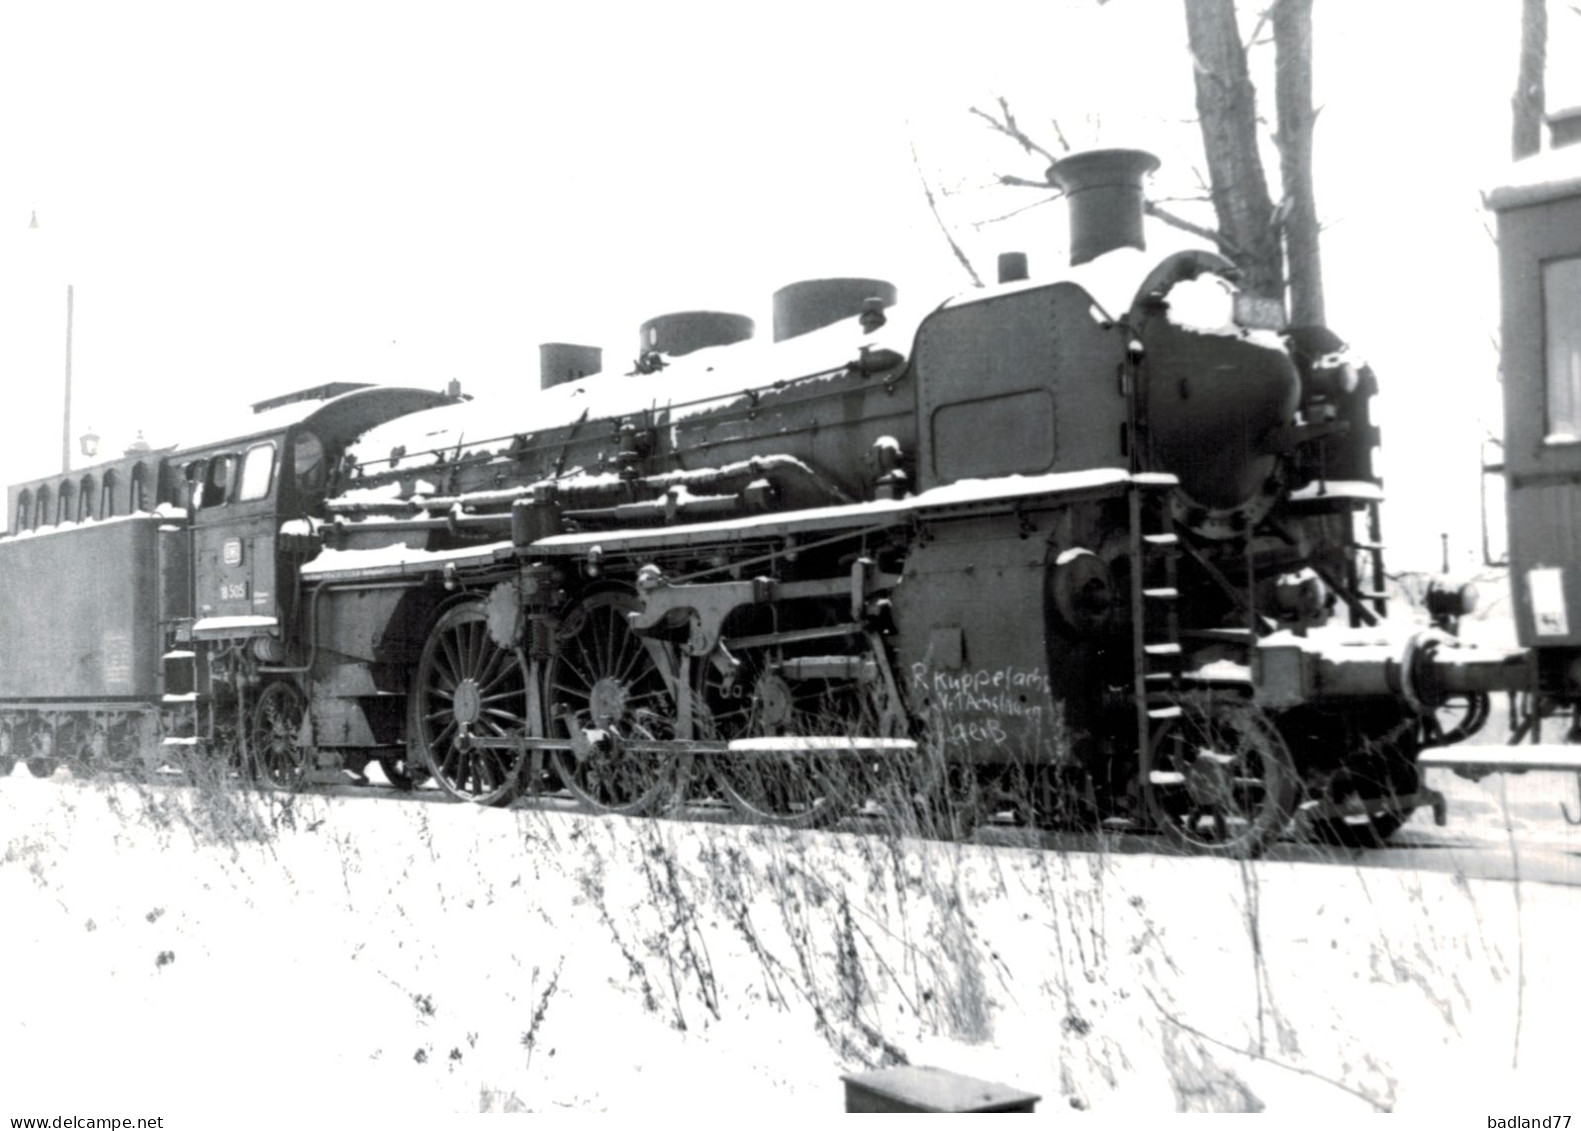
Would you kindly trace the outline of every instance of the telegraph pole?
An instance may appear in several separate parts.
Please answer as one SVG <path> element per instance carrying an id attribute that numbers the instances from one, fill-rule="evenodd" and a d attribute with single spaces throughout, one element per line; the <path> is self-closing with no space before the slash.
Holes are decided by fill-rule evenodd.
<path id="1" fill-rule="evenodd" d="M 71 469 L 71 402 L 73 314 L 74 300 L 73 286 L 68 284 L 66 291 L 66 324 L 64 402 L 62 443 L 62 473 L 69 473 Z"/>

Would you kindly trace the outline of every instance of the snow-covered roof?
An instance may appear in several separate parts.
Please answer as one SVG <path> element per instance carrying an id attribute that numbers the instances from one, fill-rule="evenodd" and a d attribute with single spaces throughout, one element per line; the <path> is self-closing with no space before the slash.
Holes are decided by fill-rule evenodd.
<path id="1" fill-rule="evenodd" d="M 47 524 L 32 528 L 0 534 L 0 544 L 40 538 L 83 530 L 100 529 L 109 526 L 147 520 L 162 520 L 164 516 L 146 511 L 139 511 L 130 514 L 114 516 L 107 518 L 88 518 L 79 522 L 70 520 L 56 524 Z"/>
<path id="2" fill-rule="evenodd" d="M 485 565 L 510 558 L 512 548 L 509 540 L 482 545 L 445 550 L 427 550 L 402 544 L 364 549 L 325 549 L 313 560 L 303 565 L 301 572 L 306 581 L 352 580 L 364 578 L 432 573 L 448 565 L 462 566 Z"/>
<path id="3" fill-rule="evenodd" d="M 1122 247 L 1110 251 L 1078 266 L 1062 268 L 1056 276 L 1025 280 L 983 288 L 958 295 L 944 305 L 951 307 L 963 306 L 1008 294 L 1045 287 L 1062 282 L 1073 282 L 1085 289 L 1111 319 L 1117 319 L 1128 312 L 1139 288 L 1149 273 L 1159 262 L 1160 255 L 1132 247 Z"/>
<path id="4" fill-rule="evenodd" d="M 1489 208 L 1500 211 L 1537 204 L 1571 195 L 1581 195 L 1581 143 L 1545 151 L 1514 163 L 1496 181 L 1487 196 Z"/>
<path id="5" fill-rule="evenodd" d="M 180 447 L 190 449 L 279 431 L 322 414 L 336 426 L 345 421 L 354 431 L 359 429 L 359 421 L 383 419 L 395 412 L 445 400 L 443 394 L 430 390 L 392 386 L 373 385 L 357 389 L 328 399 L 295 401 L 259 412 L 246 411 L 221 414 L 217 417 L 206 418 L 194 432 L 181 438 Z"/>
<path id="6" fill-rule="evenodd" d="M 396 447 L 406 449 L 400 467 L 433 464 L 435 450 L 463 454 L 507 448 L 513 435 L 567 426 L 582 420 L 612 419 L 652 410 L 667 410 L 670 423 L 699 412 L 712 410 L 784 381 L 838 375 L 866 349 L 892 351 L 902 359 L 909 356 L 919 322 L 930 310 L 897 304 L 885 310 L 886 325 L 868 334 L 854 317 L 780 343 L 758 339 L 700 350 L 668 360 L 662 371 L 643 375 L 600 374 L 543 389 L 524 387 L 511 394 L 446 405 L 407 416 L 370 430 L 350 451 L 361 465 L 383 469 Z"/>

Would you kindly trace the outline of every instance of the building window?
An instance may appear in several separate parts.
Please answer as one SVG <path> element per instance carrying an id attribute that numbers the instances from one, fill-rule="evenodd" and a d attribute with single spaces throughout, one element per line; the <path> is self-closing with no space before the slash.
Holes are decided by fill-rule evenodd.
<path id="1" fill-rule="evenodd" d="M 115 494 L 118 487 L 118 482 L 116 474 L 112 469 L 105 472 L 102 482 L 102 494 L 100 512 L 102 518 L 110 518 L 116 515 Z"/>
<path id="2" fill-rule="evenodd" d="M 29 529 L 32 525 L 32 496 L 30 491 L 24 489 L 18 496 L 16 513 L 13 533 Z"/>
<path id="3" fill-rule="evenodd" d="M 93 508 L 96 500 L 96 485 L 92 476 L 85 476 L 81 481 L 78 491 L 78 521 L 86 521 L 94 518 Z"/>
<path id="4" fill-rule="evenodd" d="M 1552 444 L 1581 444 L 1581 256 L 1544 262 L 1542 269 L 1547 407 L 1546 442 Z"/>
<path id="5" fill-rule="evenodd" d="M 56 525 L 60 525 L 74 520 L 73 501 L 74 490 L 71 482 L 63 482 L 60 486 L 57 501 Z"/>
<path id="6" fill-rule="evenodd" d="M 48 485 L 39 487 L 35 511 L 35 527 L 51 525 L 53 515 L 50 506 L 52 499 Z"/>
<path id="7" fill-rule="evenodd" d="M 145 464 L 139 462 L 133 468 L 130 487 L 129 512 L 135 513 L 147 510 L 147 469 Z"/>

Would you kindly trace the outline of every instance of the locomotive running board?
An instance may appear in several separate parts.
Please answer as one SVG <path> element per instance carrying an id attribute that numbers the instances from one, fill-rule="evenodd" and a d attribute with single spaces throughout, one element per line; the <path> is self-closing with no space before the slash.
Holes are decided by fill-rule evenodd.
<path id="1" fill-rule="evenodd" d="M 1420 767 L 1449 769 L 1461 777 L 1475 781 L 1494 773 L 1522 774 L 1532 771 L 1571 772 L 1581 773 L 1581 745 L 1555 744 L 1524 744 L 1526 745 L 1430 748 L 1421 752 L 1417 760 Z"/>
<path id="2" fill-rule="evenodd" d="M 914 754 L 917 750 L 917 742 L 905 739 L 826 736 L 766 736 L 733 740 L 727 743 L 726 752 L 731 754 L 828 753 L 896 754 Z"/>
<path id="3" fill-rule="evenodd" d="M 727 742 L 698 740 L 614 740 L 621 751 L 640 754 L 755 755 L 846 753 L 885 755 L 908 755 L 917 753 L 918 743 L 908 739 L 826 736 L 767 736 L 734 740 Z M 522 754 L 537 751 L 576 751 L 576 744 L 569 738 L 549 738 L 508 735 L 495 737 L 473 737 L 470 744 L 475 748 L 501 750 Z"/>

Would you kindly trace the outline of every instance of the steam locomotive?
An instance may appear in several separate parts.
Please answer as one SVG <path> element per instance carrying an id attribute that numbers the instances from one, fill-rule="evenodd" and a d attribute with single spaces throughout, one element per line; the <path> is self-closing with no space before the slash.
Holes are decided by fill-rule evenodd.
<path id="1" fill-rule="evenodd" d="M 1066 157 L 1049 171 L 1071 204 L 1072 262 L 1056 279 L 1035 282 L 1008 256 L 997 285 L 918 311 L 878 279 L 810 280 L 776 293 L 771 344 L 741 315 L 688 311 L 645 322 L 634 372 L 604 375 L 595 349 L 543 346 L 543 387 L 490 403 L 435 391 L 331 384 L 267 402 L 212 442 L 145 452 L 10 487 L 11 535 L 0 540 L 0 765 L 154 768 L 179 752 L 226 760 L 282 789 L 377 762 L 398 785 L 428 776 L 455 798 L 504 805 L 529 790 L 563 790 L 599 812 L 650 813 L 703 797 L 777 825 L 814 826 L 855 805 L 914 806 L 963 824 L 1007 809 L 1030 821 L 1129 822 L 1208 854 L 1254 854 L 1299 818 L 1326 836 L 1378 842 L 1419 806 L 1443 804 L 1418 778 L 1423 745 L 1446 738 L 1432 710 L 1449 693 L 1436 641 L 1415 637 L 1405 652 L 1374 640 L 1386 614 L 1370 372 L 1328 331 L 1284 327 L 1280 303 L 1240 293 L 1233 265 L 1207 250 L 1148 257 L 1142 235 L 1142 181 L 1157 161 L 1135 150 L 1102 150 Z"/>

